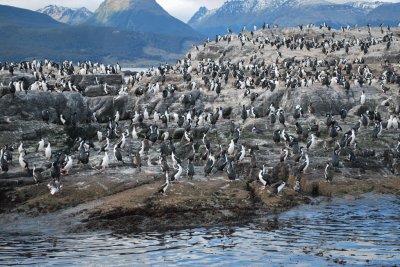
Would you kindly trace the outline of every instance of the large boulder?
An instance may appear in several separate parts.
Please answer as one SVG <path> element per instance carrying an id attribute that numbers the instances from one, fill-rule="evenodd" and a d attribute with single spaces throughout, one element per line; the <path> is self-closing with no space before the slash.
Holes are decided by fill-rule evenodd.
<path id="1" fill-rule="evenodd" d="M 69 121 L 73 115 L 76 122 L 86 122 L 87 120 L 88 111 L 86 103 L 81 94 L 72 92 L 57 93 L 45 92 L 38 92 L 28 91 L 28 93 L 21 92 L 17 92 L 15 97 L 13 99 L 10 94 L 0 98 L 0 114 L 17 119 L 42 120 L 42 111 L 49 110 L 50 122 L 57 122 L 61 113 Z"/>

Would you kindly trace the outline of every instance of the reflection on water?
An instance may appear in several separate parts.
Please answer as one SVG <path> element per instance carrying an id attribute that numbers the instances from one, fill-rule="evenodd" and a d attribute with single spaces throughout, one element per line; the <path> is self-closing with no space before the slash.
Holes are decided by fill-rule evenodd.
<path id="1" fill-rule="evenodd" d="M 316 205 L 300 206 L 275 218 L 279 223 L 276 229 L 270 230 L 270 218 L 263 217 L 246 226 L 234 227 L 217 227 L 209 229 L 196 229 L 173 231 L 168 232 L 125 235 L 115 235 L 107 233 L 94 233 L 76 234 L 62 233 L 54 235 L 23 233 L 0 232 L 0 265 L 74 266 L 141 266 L 145 265 L 158 266 L 228 266 L 337 266 L 337 262 L 344 261 L 347 266 L 391 266 L 400 264 L 400 200 L 397 196 L 375 195 L 370 194 L 354 200 L 336 199 Z"/>

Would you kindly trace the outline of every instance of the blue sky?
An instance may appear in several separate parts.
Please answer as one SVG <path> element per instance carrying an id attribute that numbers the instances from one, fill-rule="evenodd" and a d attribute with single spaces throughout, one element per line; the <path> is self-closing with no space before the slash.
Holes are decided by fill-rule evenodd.
<path id="1" fill-rule="evenodd" d="M 156 0 L 159 4 L 165 8 L 170 14 L 186 22 L 199 8 L 201 6 L 205 6 L 210 9 L 218 7 L 222 5 L 226 0 Z M 98 7 L 103 0 L 84 0 L 86 1 L 78 0 L 17 0 L 0 0 L 0 4 L 8 5 L 35 10 L 36 10 L 50 4 L 62 6 L 75 8 L 83 6 L 93 11 Z M 330 0 L 333 2 L 347 2 L 350 0 Z M 388 2 L 400 2 L 400 0 L 393 0 L 391 1 L 385 1 Z M 376 0 L 370 1 L 366 0 L 366 2 L 373 2 Z"/>

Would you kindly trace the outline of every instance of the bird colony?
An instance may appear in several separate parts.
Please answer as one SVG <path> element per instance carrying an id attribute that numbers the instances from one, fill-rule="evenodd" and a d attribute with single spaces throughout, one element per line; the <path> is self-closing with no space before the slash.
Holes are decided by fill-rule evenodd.
<path id="1" fill-rule="evenodd" d="M 34 124 L 42 127 L 40 137 L 35 140 L 29 139 L 1 140 L 1 180 L 25 178 L 25 185 L 48 187 L 48 195 L 65 195 L 64 187 L 84 181 L 86 175 L 108 175 L 112 178 L 133 179 L 140 175 L 155 177 L 153 193 L 162 197 L 174 191 L 174 185 L 182 183 L 196 184 L 198 189 L 219 179 L 225 180 L 228 187 L 240 181 L 259 186 L 259 190 L 270 197 L 288 193 L 303 194 L 307 180 L 333 184 L 348 179 L 361 178 L 367 174 L 398 176 L 400 151 L 399 121 L 400 87 L 399 29 L 386 27 L 346 27 L 336 30 L 326 25 L 309 25 L 288 29 L 270 28 L 265 24 L 260 30 L 235 33 L 228 31 L 193 47 L 182 59 L 173 64 L 163 64 L 140 71 L 122 71 L 119 64 L 107 65 L 90 61 L 57 63 L 46 59 L 14 63 L 1 63 L 2 99 L 11 105 L 26 98 L 26 113 L 35 106 L 32 98 L 42 95 L 74 95 L 86 101 L 90 99 L 103 99 L 100 105 L 89 104 L 84 120 L 76 110 L 55 111 L 51 106 L 35 112 Z M 2 129 L 18 124 L 20 114 L 1 115 Z M 45 129 L 58 128 L 58 135 L 50 134 Z M 106 77 L 121 76 L 120 83 Z M 71 178 L 79 175 L 79 182 Z"/>

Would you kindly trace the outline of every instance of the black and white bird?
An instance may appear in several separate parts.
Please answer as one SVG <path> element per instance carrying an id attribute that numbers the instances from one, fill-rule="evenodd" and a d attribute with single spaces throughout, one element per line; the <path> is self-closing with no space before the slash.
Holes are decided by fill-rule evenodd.
<path id="1" fill-rule="evenodd" d="M 365 91 L 363 90 L 361 95 L 360 98 L 360 104 L 363 105 L 366 103 L 366 98 Z"/>
<path id="2" fill-rule="evenodd" d="M 208 151 L 210 150 L 211 146 L 210 142 L 206 135 L 206 133 L 203 134 L 203 140 L 202 138 L 203 143 Z"/>
<path id="3" fill-rule="evenodd" d="M 19 163 L 22 169 L 23 168 L 24 170 L 28 170 L 29 172 L 29 165 L 27 161 L 25 160 L 24 156 L 26 155 L 25 151 L 22 151 L 20 154 L 19 159 Z M 5 155 L 2 155 L 2 159 L 4 156 Z"/>
<path id="4" fill-rule="evenodd" d="M 168 172 L 166 172 L 165 175 L 165 182 L 161 187 L 158 192 L 158 193 L 162 194 L 165 194 L 169 186 L 169 181 Z"/>
<path id="5" fill-rule="evenodd" d="M 340 152 L 340 150 L 339 149 L 335 149 L 332 154 L 332 159 L 330 163 L 333 167 L 339 167 L 340 161 L 340 156 L 339 158 Z"/>
<path id="6" fill-rule="evenodd" d="M 33 173 L 33 177 L 36 184 L 41 183 L 39 182 L 43 181 L 43 177 L 39 169 L 36 168 L 36 164 L 34 164 Z"/>
<path id="7" fill-rule="evenodd" d="M 278 186 L 277 190 L 277 194 L 280 194 L 283 190 L 286 185 L 286 184 L 284 181 L 282 184 Z"/>
<path id="8" fill-rule="evenodd" d="M 177 167 L 171 177 L 171 181 L 178 181 L 180 178 L 182 174 L 183 169 L 180 163 L 177 163 Z"/>
<path id="9" fill-rule="evenodd" d="M 106 142 L 101 148 L 99 152 L 100 155 L 102 152 L 106 152 L 109 151 L 110 146 L 110 142 L 108 137 L 106 137 Z"/>
<path id="10" fill-rule="evenodd" d="M 185 138 L 187 142 L 192 143 L 193 141 L 193 137 L 191 133 L 185 130 L 184 135 Z"/>
<path id="11" fill-rule="evenodd" d="M 297 105 L 295 109 L 294 115 L 293 116 L 296 120 L 300 118 L 303 114 L 303 110 L 300 105 Z"/>
<path id="12" fill-rule="evenodd" d="M 285 122 L 285 118 L 283 109 L 279 109 L 278 114 L 278 118 L 280 123 L 285 127 L 286 127 Z"/>
<path id="13" fill-rule="evenodd" d="M 296 132 L 299 136 L 300 135 L 303 133 L 303 129 L 299 122 L 297 122 L 295 124 Z"/>
<path id="14" fill-rule="evenodd" d="M 60 171 L 64 174 L 69 174 L 69 171 L 72 169 L 73 161 L 71 156 L 66 157 L 68 158 L 68 159 L 65 165 Z"/>
<path id="15" fill-rule="evenodd" d="M 124 164 L 123 158 L 122 156 L 121 149 L 119 145 L 120 144 L 116 144 L 115 146 L 114 144 L 114 157 L 118 162 L 122 162 Z"/>
<path id="16" fill-rule="evenodd" d="M 275 143 L 276 144 L 280 142 L 281 135 L 281 131 L 278 129 L 274 131 L 273 136 L 273 140 Z"/>
<path id="17" fill-rule="evenodd" d="M 106 152 L 105 150 L 104 155 L 99 165 L 101 166 L 104 171 L 107 167 L 108 169 L 109 163 L 109 157 L 107 151 Z"/>
<path id="18" fill-rule="evenodd" d="M 43 139 L 41 139 L 38 143 L 37 147 L 36 148 L 36 152 L 44 151 L 44 144 L 45 144 Z"/>
<path id="19" fill-rule="evenodd" d="M 236 161 L 238 162 L 242 162 L 244 160 L 246 152 L 246 149 L 244 145 L 242 145 L 241 148 L 241 150 L 239 151 L 235 157 Z"/>
<path id="20" fill-rule="evenodd" d="M 51 146 L 49 141 L 48 144 L 45 150 L 45 158 L 46 160 L 50 160 L 52 156 L 52 151 Z"/>
<path id="21" fill-rule="evenodd" d="M 390 88 L 386 86 L 382 83 L 381 86 L 381 90 L 384 91 L 382 92 L 386 94 L 390 89 Z"/>
<path id="22" fill-rule="evenodd" d="M 376 139 L 381 136 L 383 127 L 382 124 L 382 122 L 375 122 L 375 124 L 372 134 L 372 138 L 375 139 Z"/>
<path id="23" fill-rule="evenodd" d="M 343 122 L 347 116 L 347 111 L 345 109 L 341 109 L 340 114 L 340 116 L 342 120 Z"/>
<path id="24" fill-rule="evenodd" d="M 195 173 L 194 166 L 191 160 L 189 158 L 187 168 L 187 176 L 188 176 L 190 180 L 192 180 Z"/>
<path id="25" fill-rule="evenodd" d="M 211 172 L 214 166 L 215 162 L 215 157 L 211 155 L 210 156 L 209 154 L 208 159 L 205 166 L 204 167 L 204 172 L 206 178 Z"/>
<path id="26" fill-rule="evenodd" d="M 232 161 L 231 160 L 228 164 L 227 171 L 228 178 L 230 182 L 236 180 L 237 178 L 237 174 L 234 166 L 233 165 Z"/>
<path id="27" fill-rule="evenodd" d="M 230 144 L 229 144 L 227 152 L 228 152 L 228 155 L 232 155 L 234 152 L 235 148 L 235 144 L 233 140 L 231 140 Z"/>
<path id="28" fill-rule="evenodd" d="M 241 134 L 240 128 L 238 128 L 240 127 L 236 128 L 233 134 L 232 139 L 235 144 L 237 143 L 240 138 Z"/>
<path id="29" fill-rule="evenodd" d="M 308 154 L 304 154 L 304 159 L 303 163 L 299 166 L 298 171 L 298 173 L 306 173 L 304 172 L 308 169 L 309 163 L 309 158 Z"/>
<path id="30" fill-rule="evenodd" d="M 178 164 L 182 164 L 182 160 L 178 157 L 177 157 L 173 151 L 172 152 L 171 156 L 173 163 L 172 167 L 175 168 L 176 168 L 177 163 Z"/>
<path id="31" fill-rule="evenodd" d="M 241 116 L 243 123 L 245 122 L 248 117 L 247 109 L 246 109 L 245 105 L 242 105 L 242 109 Z"/>
<path id="32" fill-rule="evenodd" d="M 141 165 L 142 167 L 141 161 L 141 157 L 139 152 L 137 152 L 133 155 L 132 159 L 132 163 L 133 167 L 137 169 L 140 173 L 141 169 Z"/>
<path id="33" fill-rule="evenodd" d="M 0 167 L 1 171 L 7 175 L 9 168 L 7 159 L 5 157 L 3 149 L 1 149 L 0 154 Z"/>
<path id="34" fill-rule="evenodd" d="M 313 149 L 316 145 L 316 138 L 314 133 L 312 133 L 311 136 L 311 141 L 310 139 L 307 143 L 307 150 L 309 150 Z"/>
<path id="35" fill-rule="evenodd" d="M 22 153 L 24 150 L 23 146 L 23 142 L 20 142 L 20 145 L 18 147 L 18 153 Z"/>
<path id="36" fill-rule="evenodd" d="M 289 156 L 289 150 L 285 148 L 282 148 L 280 158 L 280 162 L 283 162 L 287 160 Z"/>
<path id="37" fill-rule="evenodd" d="M 60 113 L 60 121 L 62 125 L 66 125 L 67 121 L 62 113 L 61 115 Z"/>
<path id="38" fill-rule="evenodd" d="M 286 185 L 287 184 L 283 181 L 272 184 L 268 190 L 269 193 L 272 194 L 279 194 L 283 189 Z"/>
<path id="39" fill-rule="evenodd" d="M 228 162 L 228 160 L 227 155 L 225 151 L 222 151 L 221 154 L 220 158 L 219 158 L 215 164 L 214 169 L 215 167 L 216 171 L 223 171 L 226 166 Z"/>
<path id="40" fill-rule="evenodd" d="M 271 185 L 271 177 L 267 172 L 264 167 L 263 165 L 263 170 L 262 168 L 259 172 L 259 174 L 258 176 L 259 180 L 262 184 L 261 190 L 265 190 L 265 188 L 267 185 Z"/>
<path id="41" fill-rule="evenodd" d="M 332 182 L 333 176 L 333 168 L 331 162 L 327 162 L 324 172 L 324 174 L 326 182 Z"/>

